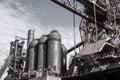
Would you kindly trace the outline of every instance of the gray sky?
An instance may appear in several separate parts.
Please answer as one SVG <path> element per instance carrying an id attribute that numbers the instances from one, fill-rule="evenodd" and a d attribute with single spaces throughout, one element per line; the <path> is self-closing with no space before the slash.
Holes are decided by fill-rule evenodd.
<path id="1" fill-rule="evenodd" d="M 30 0 L 32 1 L 28 0 L 20 0 L 20 3 L 24 5 L 25 6 L 26 6 L 30 9 L 33 14 L 35 14 L 38 20 L 40 19 L 41 23 L 44 25 L 55 25 L 58 26 L 56 25 L 67 26 L 72 26 L 73 22 L 72 17 L 72 13 L 58 5 L 49 0 Z M 78 20 L 80 17 L 77 18 L 77 19 Z"/>
<path id="2" fill-rule="evenodd" d="M 73 24 L 72 13 L 68 11 L 60 6 L 54 3 L 49 0 L 0 0 L 0 40 L 1 38 L 0 45 L 0 62 L 1 60 L 0 67 L 4 62 L 4 61 L 7 57 L 9 54 L 10 41 L 14 40 L 15 35 L 16 36 L 27 37 L 27 30 L 29 29 L 33 29 L 37 32 L 36 33 L 35 35 L 38 39 L 41 35 L 51 33 L 49 32 L 55 29 L 57 30 L 61 33 L 62 39 L 62 43 L 68 48 L 69 48 L 73 46 Z M 75 42 L 79 42 L 80 41 L 78 29 L 78 25 L 77 25 L 76 26 L 76 30 L 77 38 L 76 36 L 77 41 Z M 80 18 L 81 17 L 76 16 L 77 18 L 76 20 L 77 24 L 79 24 Z"/>
<path id="3" fill-rule="evenodd" d="M 56 4 L 49 0 L 30 0 L 32 1 L 28 0 L 20 0 L 20 3 L 30 9 L 30 12 L 35 15 L 36 19 L 40 20 L 43 25 L 64 25 L 67 26 L 65 25 L 70 26 L 72 25 L 72 16 L 70 12 L 64 9 Z"/>

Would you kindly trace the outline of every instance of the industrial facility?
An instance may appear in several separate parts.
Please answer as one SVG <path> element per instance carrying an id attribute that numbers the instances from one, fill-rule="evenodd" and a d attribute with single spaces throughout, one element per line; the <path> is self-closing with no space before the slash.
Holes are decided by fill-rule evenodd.
<path id="1" fill-rule="evenodd" d="M 51 1 L 68 10 L 73 13 L 73 29 L 75 28 L 75 18 L 77 14 L 81 19 L 79 26 L 80 37 L 81 39 L 79 43 L 74 45 L 69 49 L 66 48 L 62 42 L 61 43 L 62 38 L 61 34 L 56 30 L 51 31 L 49 34 L 45 34 L 43 35 L 39 38 L 34 38 L 35 34 L 34 36 L 35 31 L 33 30 L 28 30 L 28 34 L 27 38 L 16 37 L 15 40 L 10 43 L 10 52 L 8 57 L 2 67 L 0 71 L 0 78 L 4 73 L 7 67 L 8 69 L 7 74 L 8 72 L 8 74 L 4 80 L 114 80 L 120 80 L 120 0 L 51 0 Z M 71 51 L 75 54 L 71 60 L 70 64 L 67 64 L 68 57 L 67 56 Z M 26 40 L 27 41 L 27 45 L 26 47 L 25 45 Z M 75 37 L 75 30 L 72 31 L 74 31 L 74 39 Z M 82 10 L 80 7 L 81 3 L 82 5 Z M 75 50 L 79 48 L 79 52 Z M 75 43 L 75 39 L 74 42 Z"/>

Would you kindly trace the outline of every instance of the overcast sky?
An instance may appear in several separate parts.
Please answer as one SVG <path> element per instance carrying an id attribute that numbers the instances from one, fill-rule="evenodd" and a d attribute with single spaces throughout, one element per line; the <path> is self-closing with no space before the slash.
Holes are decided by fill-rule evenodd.
<path id="1" fill-rule="evenodd" d="M 73 46 L 73 17 L 72 19 L 73 14 L 65 9 L 49 0 L 0 0 L 0 40 L 1 38 L 0 45 L 0 67 L 4 62 L 4 61 L 7 57 L 9 55 L 10 41 L 14 40 L 15 35 L 16 36 L 20 36 L 26 38 L 27 36 L 27 30 L 30 29 L 34 29 L 36 34 L 35 35 L 38 39 L 41 35 L 51 33 L 49 32 L 55 29 L 59 31 L 62 37 L 62 42 L 67 48 L 71 48 L 69 47 Z M 79 42 L 80 41 L 78 29 L 78 25 L 76 25 L 77 42 Z M 77 23 L 75 24 L 79 24 L 80 18 L 81 17 L 76 16 L 77 19 L 76 20 Z"/>

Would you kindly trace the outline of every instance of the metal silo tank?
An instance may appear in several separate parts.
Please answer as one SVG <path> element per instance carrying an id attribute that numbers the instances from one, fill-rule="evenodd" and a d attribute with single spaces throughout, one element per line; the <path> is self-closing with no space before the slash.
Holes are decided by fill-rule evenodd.
<path id="1" fill-rule="evenodd" d="M 29 46 L 31 42 L 34 38 L 34 30 L 28 30 L 27 45 L 27 51 L 26 58 L 25 71 L 28 71 L 29 57 L 29 54 L 28 49 L 29 51 Z"/>
<path id="2" fill-rule="evenodd" d="M 29 54 L 28 67 L 28 71 L 32 71 L 35 70 L 35 64 L 36 66 L 35 62 L 36 63 L 35 61 L 37 52 L 36 47 L 38 43 L 38 41 L 39 40 L 35 39 L 32 41 L 31 42 L 29 46 L 28 52 Z"/>
<path id="3" fill-rule="evenodd" d="M 46 52 L 48 51 L 46 51 L 47 47 L 46 45 L 47 37 L 48 36 L 44 35 L 40 37 L 42 38 L 39 39 L 38 48 L 38 59 L 37 70 L 42 71 L 43 71 L 44 67 L 45 69 L 46 67 L 47 62 L 46 64 L 47 54 Z"/>
<path id="4" fill-rule="evenodd" d="M 61 45 L 61 37 L 59 33 L 57 33 L 59 32 L 55 30 L 51 32 L 48 36 L 48 60 L 47 60 L 49 72 L 50 74 L 53 73 L 60 74 L 61 64 L 61 47 L 60 49 Z"/>

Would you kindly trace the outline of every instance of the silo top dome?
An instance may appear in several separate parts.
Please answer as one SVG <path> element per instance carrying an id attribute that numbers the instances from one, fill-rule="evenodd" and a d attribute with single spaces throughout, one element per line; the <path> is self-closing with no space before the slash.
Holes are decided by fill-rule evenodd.
<path id="1" fill-rule="evenodd" d="M 47 39 L 48 38 L 47 35 L 42 35 L 40 39 L 39 38 L 39 43 L 44 43 Z"/>
<path id="2" fill-rule="evenodd" d="M 61 39 L 61 36 L 57 30 L 55 30 L 51 31 L 52 32 L 48 35 L 48 39 Z"/>

